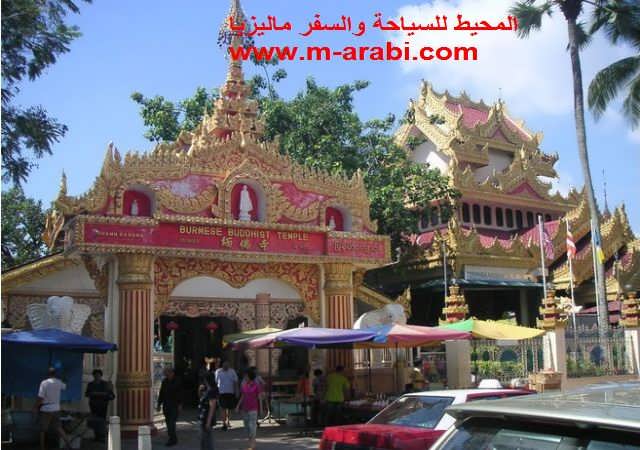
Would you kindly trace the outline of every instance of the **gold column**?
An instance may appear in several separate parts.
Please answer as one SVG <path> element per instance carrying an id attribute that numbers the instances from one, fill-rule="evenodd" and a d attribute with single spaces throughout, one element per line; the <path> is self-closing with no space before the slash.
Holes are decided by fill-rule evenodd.
<path id="1" fill-rule="evenodd" d="M 151 296 L 153 285 L 151 275 L 154 257 L 150 255 L 132 254 L 118 255 L 119 318 L 118 370 L 117 375 L 118 414 L 121 420 L 121 429 L 123 434 L 136 434 L 139 425 L 152 425 L 151 394 L 152 304 Z"/>
<path id="2" fill-rule="evenodd" d="M 332 328 L 352 328 L 354 320 L 353 317 L 353 295 L 352 274 L 353 268 L 350 264 L 338 263 L 325 264 L 325 282 L 326 318 L 327 327 Z M 327 369 L 332 370 L 338 365 L 344 366 L 346 371 L 351 371 L 353 367 L 353 350 L 331 350 L 328 352 L 327 365 Z"/>

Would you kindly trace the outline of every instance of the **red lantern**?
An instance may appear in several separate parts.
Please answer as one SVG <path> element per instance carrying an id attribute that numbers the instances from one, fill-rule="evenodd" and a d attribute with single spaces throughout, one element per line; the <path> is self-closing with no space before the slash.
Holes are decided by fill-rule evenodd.
<path id="1" fill-rule="evenodd" d="M 208 323 L 207 322 L 206 329 L 211 333 L 218 329 L 218 325 L 214 322 L 212 321 Z"/>
<path id="2" fill-rule="evenodd" d="M 166 329 L 170 331 L 174 331 L 178 329 L 179 327 L 179 325 L 174 321 L 170 321 L 165 325 Z"/>

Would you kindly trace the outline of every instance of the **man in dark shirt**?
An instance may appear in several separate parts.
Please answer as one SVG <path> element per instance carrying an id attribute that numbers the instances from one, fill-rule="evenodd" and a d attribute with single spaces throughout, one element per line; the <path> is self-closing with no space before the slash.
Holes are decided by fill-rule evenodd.
<path id="1" fill-rule="evenodd" d="M 179 411 L 182 406 L 182 391 L 179 380 L 175 377 L 175 371 L 172 367 L 165 370 L 165 377 L 162 382 L 157 403 L 157 410 L 160 411 L 161 407 L 165 419 L 168 436 L 167 446 L 172 446 L 177 444 L 176 425 Z"/>
<path id="2" fill-rule="evenodd" d="M 90 423 L 94 431 L 95 440 L 99 442 L 104 442 L 106 435 L 106 421 L 108 405 L 109 401 L 113 400 L 115 397 L 111 383 L 102 379 L 103 373 L 100 369 L 95 369 L 93 373 L 94 380 L 87 385 L 85 396 L 88 397 L 90 410 L 92 415 Z"/>
<path id="3" fill-rule="evenodd" d="M 203 384 L 201 387 L 198 407 L 199 417 L 199 421 L 201 426 L 200 441 L 200 450 L 213 450 L 213 443 L 212 428 L 215 423 L 215 412 L 217 404 L 218 394 L 218 390 L 214 374 L 208 372 L 203 379 Z"/>

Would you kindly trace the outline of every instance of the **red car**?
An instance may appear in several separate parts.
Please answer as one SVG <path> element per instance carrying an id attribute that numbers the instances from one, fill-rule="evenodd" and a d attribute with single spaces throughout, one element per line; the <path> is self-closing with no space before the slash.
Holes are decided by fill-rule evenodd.
<path id="1" fill-rule="evenodd" d="M 495 399 L 530 394 L 534 392 L 524 389 L 470 389 L 466 390 L 445 390 L 406 394 L 389 405 L 366 424 L 348 425 L 324 428 L 319 450 L 426 450 L 454 423 L 454 418 L 444 412 L 447 406 L 482 399 Z"/>

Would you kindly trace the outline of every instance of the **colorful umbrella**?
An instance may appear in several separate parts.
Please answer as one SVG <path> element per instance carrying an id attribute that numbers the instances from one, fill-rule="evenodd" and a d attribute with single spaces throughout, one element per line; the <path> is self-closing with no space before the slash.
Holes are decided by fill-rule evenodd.
<path id="1" fill-rule="evenodd" d="M 409 348 L 423 346 L 447 340 L 470 339 L 471 335 L 469 332 L 456 330 L 446 330 L 442 328 L 411 325 L 391 324 L 387 324 L 361 329 L 361 331 L 369 331 L 375 333 L 374 339 L 370 342 L 365 342 L 357 345 L 360 347 L 373 348 Z"/>
<path id="2" fill-rule="evenodd" d="M 357 342 L 361 342 L 371 340 L 375 335 L 375 333 L 363 330 L 343 329 L 312 327 L 305 327 L 286 330 L 270 334 L 246 341 L 248 346 L 253 349 L 264 348 L 272 346 L 283 345 L 301 346 L 309 348 L 318 347 L 332 347 L 347 346 Z"/>
<path id="3" fill-rule="evenodd" d="M 474 338 L 483 339 L 506 340 L 520 340 L 533 338 L 544 334 L 544 330 L 508 324 L 502 322 L 485 320 L 480 320 L 476 318 L 471 318 L 466 320 L 445 325 L 438 327 L 442 329 L 470 332 Z"/>
<path id="4" fill-rule="evenodd" d="M 268 327 L 263 328 L 245 331 L 226 335 L 223 338 L 223 340 L 226 344 L 237 345 L 243 344 L 252 339 L 275 333 L 282 331 L 282 330 L 278 328 Z"/>

